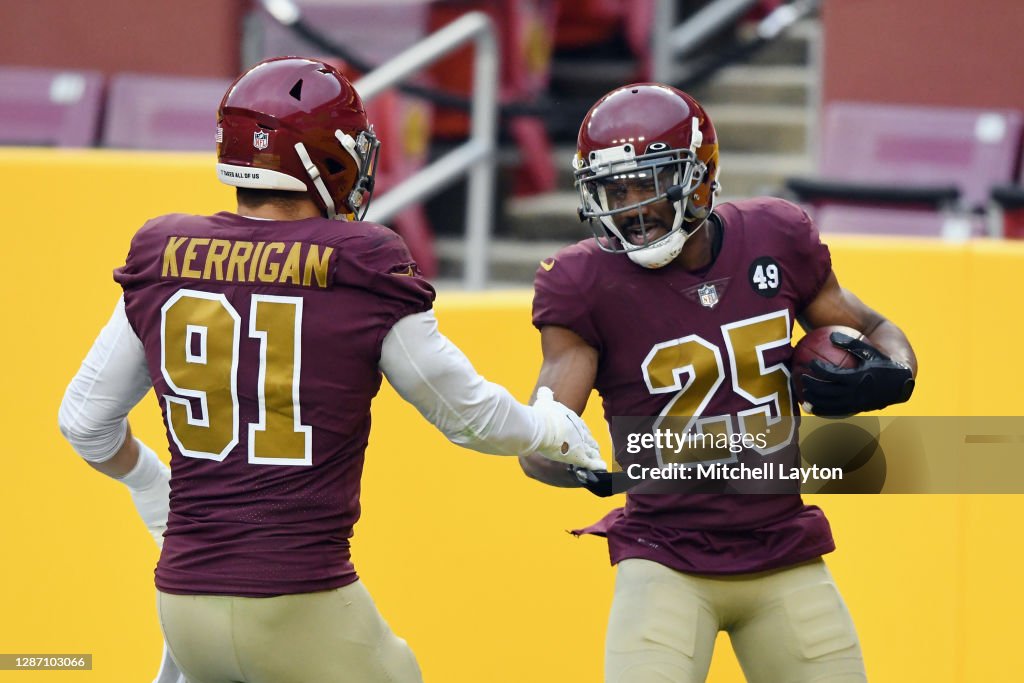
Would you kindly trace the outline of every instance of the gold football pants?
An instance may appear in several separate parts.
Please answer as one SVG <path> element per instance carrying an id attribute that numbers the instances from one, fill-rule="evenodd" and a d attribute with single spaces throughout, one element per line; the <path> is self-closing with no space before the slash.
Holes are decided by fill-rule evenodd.
<path id="1" fill-rule="evenodd" d="M 712 577 L 683 574 L 646 559 L 626 559 L 619 564 L 606 641 L 606 683 L 701 683 L 707 676 L 718 631 L 726 631 L 749 683 L 863 683 L 866 678 L 860 647 L 851 617 L 822 559 L 778 570 L 744 575 Z"/>
<path id="2" fill-rule="evenodd" d="M 421 683 L 422 679 L 416 660 L 406 642 L 395 635 L 381 616 L 365 587 L 358 582 L 330 591 L 259 598 L 223 596 L 157 594 L 160 622 L 171 654 L 190 683 Z"/>

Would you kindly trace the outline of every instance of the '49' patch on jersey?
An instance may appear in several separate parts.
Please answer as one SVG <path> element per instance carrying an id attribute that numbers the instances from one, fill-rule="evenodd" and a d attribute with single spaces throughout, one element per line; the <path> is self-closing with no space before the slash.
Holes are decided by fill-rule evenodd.
<path id="1" fill-rule="evenodd" d="M 774 297 L 779 293 L 782 277 L 782 271 L 777 261 L 771 257 L 765 256 L 753 260 L 747 274 L 754 292 L 764 297 Z"/>

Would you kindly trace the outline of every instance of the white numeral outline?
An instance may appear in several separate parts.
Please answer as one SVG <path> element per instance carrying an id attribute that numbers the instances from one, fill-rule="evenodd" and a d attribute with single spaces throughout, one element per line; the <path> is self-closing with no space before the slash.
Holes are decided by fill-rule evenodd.
<path id="1" fill-rule="evenodd" d="M 237 444 L 239 439 L 239 407 L 237 381 L 241 318 L 224 295 L 194 290 L 182 289 L 170 297 L 161 308 L 161 373 L 168 386 L 177 396 L 165 395 L 167 423 L 169 433 L 182 454 L 186 457 L 222 461 Z M 171 377 L 166 364 L 166 324 L 168 311 L 182 298 L 190 298 L 217 301 L 233 318 L 232 356 L 230 378 L 230 391 L 232 402 L 232 440 L 218 453 L 190 450 L 184 446 L 175 431 L 171 415 L 172 405 L 184 406 L 188 425 L 210 428 L 209 411 L 206 392 L 201 390 L 184 389 L 178 386 Z M 186 362 L 206 365 L 208 361 L 206 354 L 206 339 L 209 333 L 207 326 L 189 324 L 184 335 Z M 196 356 L 191 353 L 192 335 L 200 329 L 202 353 Z M 193 398 L 199 401 L 199 417 L 193 414 L 193 402 L 181 397 Z"/>

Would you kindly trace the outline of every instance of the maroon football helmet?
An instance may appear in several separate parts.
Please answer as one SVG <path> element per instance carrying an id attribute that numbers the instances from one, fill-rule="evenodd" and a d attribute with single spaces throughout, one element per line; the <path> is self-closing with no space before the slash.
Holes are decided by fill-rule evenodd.
<path id="1" fill-rule="evenodd" d="M 600 99 L 588 112 L 579 131 L 577 153 L 573 164 L 580 197 L 580 217 L 591 220 L 599 244 L 604 250 L 627 253 L 634 262 L 649 268 L 663 267 L 679 254 L 686 240 L 710 215 L 719 185 L 717 180 L 719 167 L 717 136 L 711 120 L 701 105 L 689 95 L 670 86 L 652 83 L 640 83 L 617 88 Z M 649 241 L 643 223 L 643 212 L 639 210 L 643 244 L 634 244 L 624 238 L 614 219 L 619 214 L 638 211 L 640 207 L 664 200 L 669 201 L 675 210 L 673 224 L 666 235 Z M 608 198 L 605 185 L 635 183 L 649 190 L 644 201 L 618 206 Z"/>
<path id="2" fill-rule="evenodd" d="M 240 187 L 305 192 L 329 218 L 360 220 L 368 208 L 379 144 L 367 119 L 361 99 L 347 78 L 334 67 L 314 59 L 284 57 L 264 60 L 236 79 L 222 99 L 218 112 L 218 176 L 223 183 Z"/>

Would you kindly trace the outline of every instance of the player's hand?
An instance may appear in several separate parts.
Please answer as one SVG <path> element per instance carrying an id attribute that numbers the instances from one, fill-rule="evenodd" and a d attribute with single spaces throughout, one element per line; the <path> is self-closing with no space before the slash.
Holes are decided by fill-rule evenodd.
<path id="1" fill-rule="evenodd" d="M 532 407 L 540 414 L 546 427 L 546 435 L 537 451 L 541 455 L 551 460 L 564 463 L 588 470 L 605 471 L 607 467 L 600 455 L 598 447 L 589 430 L 580 417 L 573 411 L 562 404 L 554 400 L 553 393 L 549 387 L 540 387 L 537 392 L 537 397 Z"/>
<path id="2" fill-rule="evenodd" d="M 634 482 L 623 472 L 594 471 L 570 465 L 569 469 L 583 487 L 598 497 L 607 497 L 619 493 L 625 492 Z"/>
<path id="3" fill-rule="evenodd" d="M 894 361 L 869 343 L 834 331 L 829 338 L 833 344 L 850 352 L 861 359 L 861 363 L 856 368 L 841 368 L 815 359 L 811 364 L 812 376 L 802 376 L 804 402 L 810 404 L 812 414 L 820 416 L 846 416 L 866 411 L 877 410 L 892 404 L 906 402 L 913 393 L 915 382 L 911 369 L 902 363 Z"/>

